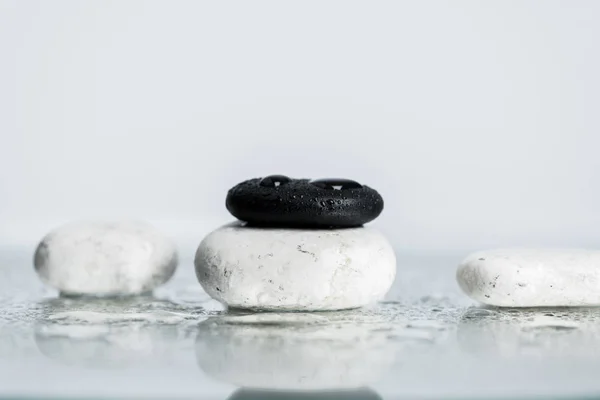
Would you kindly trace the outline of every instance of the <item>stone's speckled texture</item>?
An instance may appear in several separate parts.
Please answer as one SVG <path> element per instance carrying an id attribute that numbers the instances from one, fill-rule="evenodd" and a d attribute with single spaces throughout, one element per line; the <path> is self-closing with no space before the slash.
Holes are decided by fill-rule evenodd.
<path id="1" fill-rule="evenodd" d="M 293 179 L 288 181 L 286 176 L 273 175 L 262 179 L 250 179 L 235 186 L 227 193 L 226 206 L 230 213 L 238 219 L 257 226 L 313 228 L 356 227 L 372 221 L 379 216 L 385 204 L 379 193 L 373 189 L 345 179 L 326 179 L 312 182 L 306 179 Z"/>
<path id="2" fill-rule="evenodd" d="M 467 257 L 459 266 L 457 272 L 457 280 L 461 288 L 469 297 L 484 304 L 505 307 L 577 306 L 600 306 L 600 251 L 577 250 L 523 249 L 503 249 L 475 253 Z"/>
<path id="3" fill-rule="evenodd" d="M 196 344 L 196 357 L 199 366 L 206 374 L 227 383 L 247 388 L 277 390 L 326 390 L 355 389 L 377 382 L 395 362 L 395 345 L 387 339 L 391 335 L 402 335 L 406 328 L 390 329 L 383 319 L 376 316 L 362 318 L 342 313 L 324 316 L 301 313 L 291 313 L 287 316 L 274 313 L 261 313 L 253 315 L 216 317 L 199 323 Z"/>
<path id="4" fill-rule="evenodd" d="M 239 222 L 218 229 L 209 234 L 198 247 L 195 258 L 196 274 L 203 287 L 210 296 L 231 307 L 251 309 L 276 310 L 335 310 L 361 307 L 381 299 L 392 285 L 396 271 L 395 255 L 389 243 L 382 234 L 372 228 L 356 228 L 340 230 L 311 230 L 244 227 Z"/>
<path id="5" fill-rule="evenodd" d="M 41 242 L 36 250 L 34 262 L 36 271 L 44 282 L 65 294 L 74 295 L 113 296 L 138 294 L 150 291 L 169 280 L 173 275 L 177 265 L 177 255 L 174 243 L 152 227 L 144 223 L 123 221 L 111 223 L 97 222 L 82 222 L 67 224 L 49 233 Z"/>

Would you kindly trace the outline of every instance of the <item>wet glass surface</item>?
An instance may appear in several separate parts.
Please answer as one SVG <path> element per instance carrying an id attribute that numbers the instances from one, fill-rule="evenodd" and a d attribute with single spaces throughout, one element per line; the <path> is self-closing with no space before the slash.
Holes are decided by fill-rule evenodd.
<path id="1" fill-rule="evenodd" d="M 536 310 L 492 309 L 477 306 L 461 294 L 454 281 L 454 270 L 463 255 L 398 254 L 398 278 L 386 301 L 367 309 L 326 313 L 260 313 L 228 312 L 204 294 L 194 275 L 191 259 L 183 259 L 174 280 L 151 296 L 122 299 L 59 298 L 55 291 L 43 287 L 33 271 L 30 251 L 3 249 L 0 253 L 0 397 L 75 398 L 116 398 L 279 399 L 519 398 L 591 398 L 600 392 L 600 309 L 540 309 Z"/>

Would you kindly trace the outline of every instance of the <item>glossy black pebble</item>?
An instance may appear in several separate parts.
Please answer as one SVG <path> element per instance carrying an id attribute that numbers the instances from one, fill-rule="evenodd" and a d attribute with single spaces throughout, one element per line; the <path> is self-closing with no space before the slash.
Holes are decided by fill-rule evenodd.
<path id="1" fill-rule="evenodd" d="M 376 190 L 347 179 L 322 179 L 311 181 L 307 179 L 294 179 L 281 175 L 272 175 L 266 177 L 247 180 L 229 190 L 226 200 L 226 207 L 233 216 L 252 225 L 297 228 L 336 228 L 360 226 L 377 218 L 383 210 L 384 203 L 382 198 Z"/>

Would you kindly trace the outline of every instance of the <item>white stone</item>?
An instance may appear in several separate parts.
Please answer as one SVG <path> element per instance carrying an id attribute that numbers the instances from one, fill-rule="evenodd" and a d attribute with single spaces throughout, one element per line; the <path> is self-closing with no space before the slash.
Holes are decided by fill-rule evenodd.
<path id="1" fill-rule="evenodd" d="M 237 308 L 271 310 L 335 310 L 357 308 L 382 299 L 393 283 L 396 271 L 396 262 L 393 250 L 386 238 L 376 230 L 367 227 L 333 230 L 272 229 L 244 227 L 237 222 L 215 230 L 201 242 L 195 257 L 196 274 L 202 286 L 210 296 L 231 307 Z"/>
<path id="2" fill-rule="evenodd" d="M 600 251 L 577 250 L 521 249 L 504 249 L 474 253 L 467 257 L 459 266 L 457 272 L 457 281 L 462 290 L 471 298 L 479 302 L 489 305 L 507 307 L 577 306 L 600 306 Z"/>
<path id="3" fill-rule="evenodd" d="M 65 225 L 53 231 L 43 238 L 35 253 L 35 269 L 45 283 L 68 295 L 94 295 L 99 296 L 132 295 L 147 292 L 164 283 L 172 277 L 177 265 L 177 254 L 174 244 L 162 234 L 146 223 L 125 221 L 112 223 L 100 222 L 78 222 Z"/>

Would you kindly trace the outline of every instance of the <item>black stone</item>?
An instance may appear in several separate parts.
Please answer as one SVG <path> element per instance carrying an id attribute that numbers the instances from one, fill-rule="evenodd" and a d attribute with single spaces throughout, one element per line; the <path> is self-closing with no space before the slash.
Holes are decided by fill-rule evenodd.
<path id="1" fill-rule="evenodd" d="M 323 179 L 311 181 L 307 179 L 292 179 L 282 175 L 272 175 L 267 177 L 247 180 L 229 190 L 226 200 L 226 207 L 233 216 L 254 226 L 299 228 L 339 228 L 360 226 L 373 220 L 379 216 L 384 206 L 383 199 L 376 190 L 352 180 L 344 179 Z"/>

